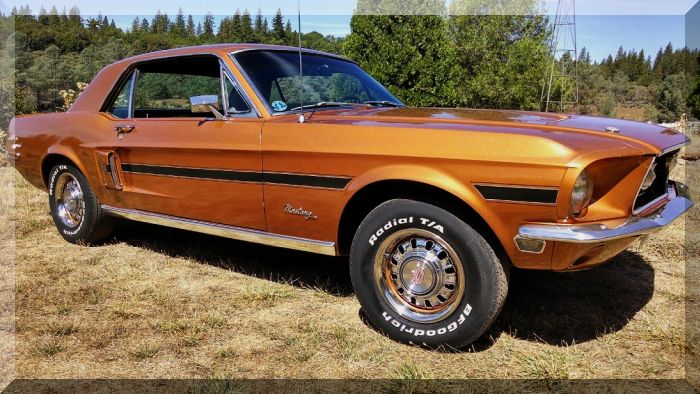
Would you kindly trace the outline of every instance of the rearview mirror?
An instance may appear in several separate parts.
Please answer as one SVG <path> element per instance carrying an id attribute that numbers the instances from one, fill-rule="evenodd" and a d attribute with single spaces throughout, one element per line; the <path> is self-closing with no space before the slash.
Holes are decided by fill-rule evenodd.
<path id="1" fill-rule="evenodd" d="M 196 96 L 190 97 L 191 107 L 192 113 L 213 113 L 216 118 L 220 120 L 226 120 L 226 117 L 218 111 L 220 109 L 218 96 L 214 95 L 205 95 L 201 96 Z"/>

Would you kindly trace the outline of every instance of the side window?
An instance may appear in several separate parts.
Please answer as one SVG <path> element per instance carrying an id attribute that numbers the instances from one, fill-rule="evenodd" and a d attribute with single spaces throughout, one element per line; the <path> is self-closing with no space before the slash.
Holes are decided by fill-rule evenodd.
<path id="1" fill-rule="evenodd" d="M 249 113 L 251 110 L 249 106 L 245 100 L 227 76 L 224 77 L 225 83 L 225 87 L 227 98 L 227 105 L 228 103 L 227 113 L 232 114 L 238 114 Z"/>
<path id="2" fill-rule="evenodd" d="M 222 85 L 219 59 L 214 56 L 189 56 L 185 57 L 159 60 L 138 65 L 138 74 L 134 88 L 133 99 L 133 110 L 135 118 L 159 118 L 202 117 L 208 114 L 192 113 L 190 98 L 196 96 L 218 96 L 218 109 L 223 109 L 224 103 L 222 96 Z"/>
<path id="3" fill-rule="evenodd" d="M 129 110 L 129 105 L 131 89 L 133 78 L 133 72 L 124 83 L 123 81 L 123 85 L 115 99 L 113 103 L 109 106 L 108 112 L 117 118 L 124 119 L 130 117 Z"/>
<path id="4" fill-rule="evenodd" d="M 160 73 L 144 73 L 139 74 L 135 87 L 134 106 L 136 117 L 170 117 L 191 116 L 191 110 L 190 97 L 208 95 L 214 95 L 219 97 L 219 108 L 222 108 L 221 101 L 221 86 L 219 78 L 193 75 Z"/>

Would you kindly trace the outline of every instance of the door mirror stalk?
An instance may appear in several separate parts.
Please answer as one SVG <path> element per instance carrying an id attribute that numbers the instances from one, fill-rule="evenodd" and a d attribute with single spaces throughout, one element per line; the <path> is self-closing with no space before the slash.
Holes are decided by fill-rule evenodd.
<path id="1" fill-rule="evenodd" d="M 211 113 L 215 116 L 217 120 L 227 120 L 227 117 L 219 111 L 219 100 L 218 96 L 214 95 L 205 95 L 203 96 L 194 96 L 190 98 L 191 105 L 191 109 L 193 113 Z"/>

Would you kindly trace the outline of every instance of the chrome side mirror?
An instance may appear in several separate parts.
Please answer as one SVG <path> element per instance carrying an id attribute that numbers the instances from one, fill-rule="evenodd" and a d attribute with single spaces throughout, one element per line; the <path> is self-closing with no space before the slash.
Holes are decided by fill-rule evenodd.
<path id="1" fill-rule="evenodd" d="M 201 96 L 196 96 L 190 97 L 191 107 L 192 113 L 213 113 L 217 120 L 224 120 L 228 119 L 218 110 L 220 109 L 218 96 L 214 95 L 205 95 Z"/>

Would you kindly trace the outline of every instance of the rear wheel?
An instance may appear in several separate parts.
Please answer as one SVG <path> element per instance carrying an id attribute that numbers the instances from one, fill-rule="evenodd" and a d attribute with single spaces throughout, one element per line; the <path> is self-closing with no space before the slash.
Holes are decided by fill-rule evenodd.
<path id="1" fill-rule="evenodd" d="M 373 325 L 393 339 L 430 348 L 461 349 L 478 339 L 490 326 L 499 314 L 507 295 L 507 271 L 486 241 L 468 225 L 451 213 L 432 205 L 409 200 L 392 200 L 381 205 L 372 211 L 361 224 L 354 238 L 351 253 L 351 277 L 357 296 L 366 315 Z"/>
<path id="2" fill-rule="evenodd" d="M 99 202 L 83 174 L 73 166 L 68 164 L 59 164 L 52 169 L 49 175 L 49 202 L 53 220 L 59 232 L 65 240 L 72 243 L 89 244 L 95 243 L 103 240 L 109 236 L 113 230 L 114 222 L 112 218 L 105 216 L 101 209 Z"/>

